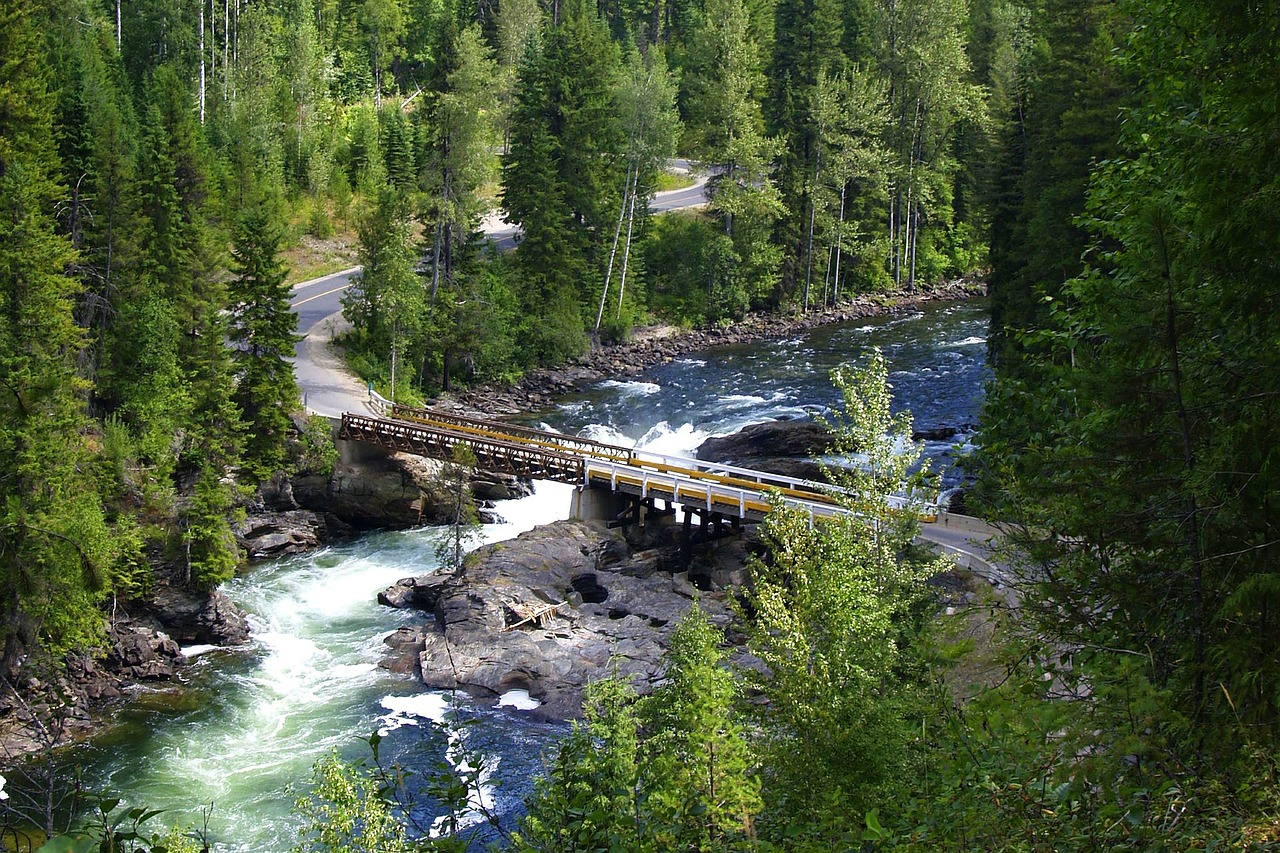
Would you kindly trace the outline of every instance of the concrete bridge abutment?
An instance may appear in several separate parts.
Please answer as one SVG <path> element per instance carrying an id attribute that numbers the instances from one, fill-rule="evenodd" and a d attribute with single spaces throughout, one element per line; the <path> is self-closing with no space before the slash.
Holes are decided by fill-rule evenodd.
<path id="1" fill-rule="evenodd" d="M 577 520 L 613 522 L 631 508 L 632 500 L 627 495 L 603 489 L 580 485 L 575 488 L 571 497 L 570 517 Z"/>

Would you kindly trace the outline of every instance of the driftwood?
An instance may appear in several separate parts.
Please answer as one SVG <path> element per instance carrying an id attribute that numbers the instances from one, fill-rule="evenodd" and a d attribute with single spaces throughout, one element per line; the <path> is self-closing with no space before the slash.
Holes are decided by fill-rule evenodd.
<path id="1" fill-rule="evenodd" d="M 507 605 L 520 619 L 515 623 L 505 626 L 504 631 L 510 631 L 527 624 L 533 624 L 541 628 L 545 627 L 547 620 L 557 615 L 560 607 L 565 606 L 566 602 L 542 604 L 534 606 L 530 606 L 520 602 L 512 601 Z"/>

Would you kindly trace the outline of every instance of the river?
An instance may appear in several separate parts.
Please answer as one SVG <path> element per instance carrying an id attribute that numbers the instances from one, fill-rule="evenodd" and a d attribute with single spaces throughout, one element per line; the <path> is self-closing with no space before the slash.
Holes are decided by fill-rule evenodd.
<path id="1" fill-rule="evenodd" d="M 401 577 L 426 573 L 435 567 L 435 530 L 374 534 L 314 553 L 258 564 L 225 586 L 225 592 L 252 617 L 252 650 L 190 649 L 196 656 L 179 689 L 140 690 L 110 733 L 77 748 L 73 755 L 89 788 L 127 792 L 127 801 L 165 810 L 168 821 L 198 825 L 201 805 L 214 804 L 208 826 L 219 850 L 282 853 L 295 843 L 294 800 L 306 790 L 313 762 L 333 749 L 354 760 L 370 753 L 363 741 L 377 728 L 386 732 L 383 754 L 408 766 L 440 759 L 447 743 L 441 727 L 450 699 L 378 668 L 385 635 L 420 617 L 378 606 L 373 596 Z M 896 407 L 911 409 L 918 427 L 959 426 L 976 422 L 985 366 L 986 306 L 981 300 L 927 307 L 923 312 L 818 329 L 785 340 L 722 348 L 673 360 L 630 380 L 600 382 L 529 418 L 555 428 L 672 454 L 689 453 L 708 436 L 731 433 L 746 424 L 822 410 L 838 401 L 827 377 L 831 368 L 878 345 L 887 356 Z M 458 712 L 474 720 L 460 736 L 485 759 L 493 786 L 487 792 L 492 808 L 512 821 L 563 725 L 536 722 L 522 710 L 524 696 L 511 695 L 502 704 L 458 698 Z M 499 506 L 505 524 L 485 526 L 484 541 L 498 541 L 568 514 L 568 486 L 539 482 L 534 496 Z M 962 437 L 925 446 L 936 467 L 947 468 Z M 943 483 L 955 484 L 959 475 L 947 470 Z"/>

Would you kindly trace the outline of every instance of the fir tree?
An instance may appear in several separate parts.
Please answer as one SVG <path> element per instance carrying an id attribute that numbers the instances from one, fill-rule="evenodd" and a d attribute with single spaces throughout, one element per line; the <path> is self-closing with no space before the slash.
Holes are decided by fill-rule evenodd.
<path id="1" fill-rule="evenodd" d="M 292 366 L 297 318 L 289 306 L 289 290 L 285 284 L 287 269 L 279 258 L 282 230 L 264 202 L 243 213 L 236 228 L 232 250 L 232 272 L 236 276 L 231 285 L 230 329 L 238 375 L 235 397 L 247 429 L 246 460 L 265 476 L 283 463 L 285 438 L 290 425 L 289 414 L 297 406 L 298 396 Z"/>
<path id="2" fill-rule="evenodd" d="M 42 640 L 54 653 L 91 644 L 100 634 L 102 621 L 94 606 L 109 590 L 115 549 L 109 534 L 100 497 L 88 475 L 91 459 L 86 439 L 87 425 L 73 361 L 83 340 L 72 319 L 77 282 L 66 272 L 76 258 L 68 240 L 56 233 L 51 211 L 63 192 L 54 180 L 58 170 L 52 124 L 55 103 L 46 86 L 48 72 L 27 3 L 0 2 L 0 192 L 0 298 L 0 495 L 0 600 L 4 613 L 2 662 L 6 676 Z"/>

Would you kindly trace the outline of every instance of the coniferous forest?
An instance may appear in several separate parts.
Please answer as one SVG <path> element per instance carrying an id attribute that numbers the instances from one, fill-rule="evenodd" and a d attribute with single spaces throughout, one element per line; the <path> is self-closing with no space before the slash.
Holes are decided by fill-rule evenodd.
<path id="1" fill-rule="evenodd" d="M 0 668 L 8 690 L 102 640 L 108 610 L 147 595 L 162 564 L 173 582 L 209 591 L 242 564 L 232 529 L 253 489 L 276 473 L 315 465 L 325 438 L 299 420 L 289 284 L 334 269 L 307 247 L 348 244 L 363 274 L 343 300 L 351 368 L 398 400 L 511 377 L 626 338 L 637 324 L 728 325 L 754 312 L 816 313 L 856 295 L 897 293 L 976 271 L 990 286 L 992 368 L 967 510 L 1003 526 L 1018 589 L 975 638 L 938 617 L 925 581 L 937 566 L 912 546 L 913 522 L 882 499 L 908 480 L 881 362 L 837 375 L 849 418 L 837 436 L 875 462 L 870 472 L 835 473 L 868 497 L 848 524 L 814 528 L 780 510 L 764 528 L 770 557 L 752 564 L 739 639 L 765 666 L 745 674 L 722 666 L 725 638 L 695 610 L 671 639 L 666 687 L 638 700 L 617 680 L 598 683 L 508 846 L 528 850 L 1264 850 L 1280 845 L 1280 11 L 1273 3 L 1231 0 L 83 0 L 0 0 Z M 392 775 L 323 762 L 299 807 L 306 851 L 466 849 L 466 837 L 420 838 L 404 827 Z M 670 158 L 689 158 L 709 177 L 706 207 L 653 216 L 648 199 L 671 184 Z M 98 831 L 91 849 L 183 850 L 188 841 Z M 480 231 L 481 218 L 498 208 L 523 234 L 513 252 L 498 252 Z"/>

